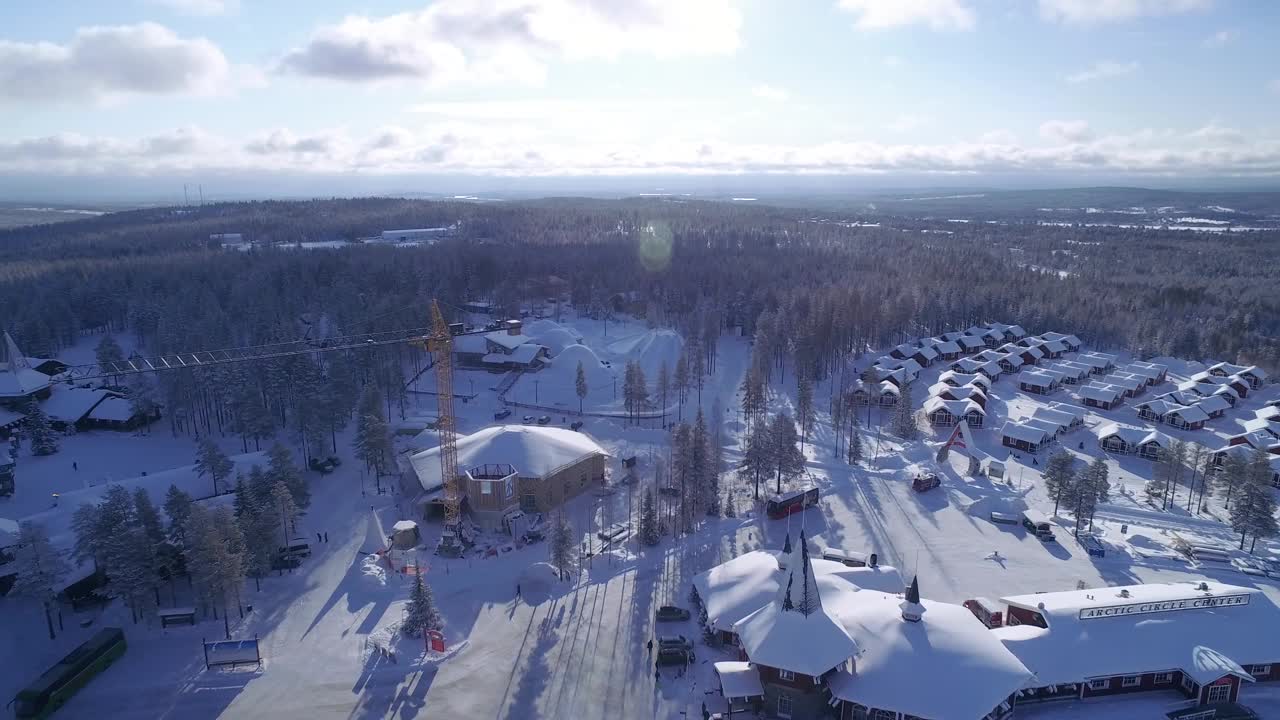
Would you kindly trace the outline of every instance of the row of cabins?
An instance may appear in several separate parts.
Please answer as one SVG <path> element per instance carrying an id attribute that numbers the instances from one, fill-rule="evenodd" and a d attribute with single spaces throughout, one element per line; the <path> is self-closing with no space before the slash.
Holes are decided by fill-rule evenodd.
<path id="1" fill-rule="evenodd" d="M 1228 437 L 1227 444 L 1211 453 L 1211 465 L 1217 470 L 1222 470 L 1228 456 L 1234 455 L 1247 462 L 1257 450 L 1263 450 L 1272 456 L 1271 465 L 1272 470 L 1271 483 L 1280 488 L 1280 400 L 1273 400 L 1256 412 L 1255 418 L 1244 422 L 1245 431 Z"/>
<path id="2" fill-rule="evenodd" d="M 929 388 L 930 396 L 924 404 L 924 410 L 931 423 L 936 426 L 949 427 L 957 425 L 962 419 L 972 428 L 981 428 L 985 426 L 987 398 L 992 382 L 985 374 L 964 374 L 949 370 L 941 374 L 938 382 Z"/>
<path id="3" fill-rule="evenodd" d="M 1057 441 L 1060 436 L 1078 429 L 1084 426 L 1085 412 L 1079 408 L 1063 403 L 1053 403 L 1046 407 L 1037 408 L 1030 417 L 1019 420 L 1008 420 L 1001 428 L 1001 444 L 1005 447 L 1034 454 Z"/>

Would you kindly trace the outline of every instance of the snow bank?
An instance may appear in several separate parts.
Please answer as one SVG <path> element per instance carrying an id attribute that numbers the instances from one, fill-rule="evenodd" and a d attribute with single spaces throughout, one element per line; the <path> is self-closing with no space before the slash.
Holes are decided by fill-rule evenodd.
<path id="1" fill-rule="evenodd" d="M 530 336 L 535 342 L 548 348 L 552 356 L 557 355 L 569 346 L 582 343 L 582 336 L 573 330 L 551 320 L 539 319 L 523 327 L 524 334 Z"/>
<path id="2" fill-rule="evenodd" d="M 522 595 L 529 598 L 542 597 L 550 594 L 552 589 L 558 583 L 558 573 L 554 566 L 546 562 L 538 562 L 529 566 L 522 571 L 517 578 Z"/>
<path id="3" fill-rule="evenodd" d="M 553 358 L 545 369 L 535 374 L 523 376 L 517 386 L 513 399 L 522 402 L 533 402 L 535 398 L 529 391 L 535 380 L 538 386 L 537 404 L 577 410 L 578 398 L 576 394 L 576 373 L 579 363 L 583 366 L 588 392 L 583 408 L 596 408 L 614 403 L 614 379 L 618 379 L 621 386 L 621 374 L 604 365 L 593 350 L 577 343 L 568 346 Z"/>
<path id="4" fill-rule="evenodd" d="M 978 499 L 962 507 L 969 516 L 989 519 L 991 512 L 1018 515 L 1029 509 L 1024 498 L 1016 496 L 1003 497 L 994 495 L 989 495 Z"/>
<path id="5" fill-rule="evenodd" d="M 670 329 L 649 330 L 649 331 L 617 340 L 605 347 L 608 354 L 621 360 L 633 360 L 638 362 L 651 382 L 655 381 L 662 366 L 666 364 L 672 372 L 683 348 L 683 341 L 679 334 Z"/>

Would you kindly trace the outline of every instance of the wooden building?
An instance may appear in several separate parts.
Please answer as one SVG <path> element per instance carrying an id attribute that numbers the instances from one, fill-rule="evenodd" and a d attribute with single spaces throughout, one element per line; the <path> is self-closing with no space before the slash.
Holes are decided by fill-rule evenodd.
<path id="1" fill-rule="evenodd" d="M 1006 421 L 1000 432 L 1002 446 L 1035 454 L 1053 441 L 1052 434 L 1042 428 L 1023 423 L 1012 421 Z"/>

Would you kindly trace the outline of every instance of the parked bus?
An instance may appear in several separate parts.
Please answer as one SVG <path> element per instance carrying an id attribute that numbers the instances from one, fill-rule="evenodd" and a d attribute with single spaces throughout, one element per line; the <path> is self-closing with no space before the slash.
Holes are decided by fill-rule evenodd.
<path id="1" fill-rule="evenodd" d="M 816 505 L 819 498 L 819 490 L 815 485 L 807 488 L 773 496 L 767 501 L 766 510 L 768 517 L 778 519 Z"/>
<path id="2" fill-rule="evenodd" d="M 127 647 L 122 628 L 104 628 L 61 660 L 32 683 L 17 694 L 12 702 L 16 717 L 22 720 L 39 720 L 49 717 L 97 674 L 101 672 L 124 653 Z"/>

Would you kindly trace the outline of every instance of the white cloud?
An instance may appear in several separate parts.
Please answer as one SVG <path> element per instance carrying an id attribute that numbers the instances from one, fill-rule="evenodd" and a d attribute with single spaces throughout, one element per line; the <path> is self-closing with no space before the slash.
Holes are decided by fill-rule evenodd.
<path id="1" fill-rule="evenodd" d="M 976 25 L 976 13 L 962 0 L 838 0 L 837 7 L 856 16 L 855 26 L 861 29 L 881 29 L 920 24 L 936 30 L 970 30 Z"/>
<path id="2" fill-rule="evenodd" d="M 731 53 L 738 48 L 742 18 L 733 0 L 642 0 L 620 3 L 609 0 L 496 0 L 482 4 L 468 0 L 439 0 L 423 10 L 376 18 L 353 14 L 337 24 L 318 29 L 304 46 L 288 52 L 279 64 L 280 71 L 347 82 L 416 79 L 442 85 L 462 81 L 518 80 L 532 85 L 543 81 L 551 61 L 611 60 L 629 52 L 663 58 Z"/>
<path id="3" fill-rule="evenodd" d="M 234 13 L 239 8 L 239 0 L 149 0 L 152 4 L 163 7 L 180 14 L 196 16 L 214 16 Z"/>
<path id="4" fill-rule="evenodd" d="M 1073 121 L 1051 120 L 1042 124 L 1039 129 L 1040 136 L 1052 142 L 1063 143 L 1080 143 L 1091 139 L 1093 135 L 1087 122 L 1083 121 Z"/>
<path id="5" fill-rule="evenodd" d="M 182 38 L 169 29 L 152 22 L 137 25 L 81 28 L 68 45 L 0 41 L 0 100 L 45 101 L 100 100 L 139 94 L 213 94 L 225 91 L 233 85 L 233 70 L 221 50 L 208 40 L 201 38 Z"/>
<path id="6" fill-rule="evenodd" d="M 213 136 L 193 127 L 153 136 L 131 139 L 64 134 L 0 142 L 0 172 L 131 175 L 207 171 L 286 171 L 300 173 L 356 173 L 375 175 L 416 173 L 518 176 L 765 173 L 778 174 L 886 174 L 900 172 L 986 176 L 1020 171 L 1064 176 L 1085 172 L 1165 176 L 1215 174 L 1280 177 L 1280 138 L 1235 138 L 1219 132 L 1191 133 L 1149 129 L 1127 135 L 1095 137 L 1083 122 L 1051 121 L 1040 128 L 1047 142 L 1027 145 L 1005 134 L 989 134 L 975 141 L 944 144 L 883 143 L 852 141 L 801 144 L 731 143 L 713 135 L 615 140 L 588 136 L 560 141 L 510 136 L 504 129 L 464 124 L 458 127 L 388 127 L 355 137 L 343 129 L 303 132 L 281 128 L 238 139 Z"/>
<path id="7" fill-rule="evenodd" d="M 1213 0 L 1039 0 L 1039 8 L 1042 17 L 1050 21 L 1074 24 L 1091 24 L 1126 21 L 1143 17 L 1178 14 L 1207 9 L 1213 4 Z"/>
<path id="8" fill-rule="evenodd" d="M 785 89 L 763 84 L 753 87 L 751 91 L 753 95 L 759 98 L 778 102 L 788 100 L 789 94 Z"/>
<path id="9" fill-rule="evenodd" d="M 1233 30 L 1220 30 L 1207 37 L 1201 44 L 1206 48 L 1217 48 L 1222 47 L 1235 41 L 1239 37 L 1239 33 Z"/>
<path id="10" fill-rule="evenodd" d="M 1096 80 L 1123 76 L 1135 73 L 1139 70 L 1139 64 L 1135 61 L 1125 62 L 1101 61 L 1095 63 L 1091 68 L 1066 76 L 1065 80 L 1069 83 L 1077 84 Z"/>
<path id="11" fill-rule="evenodd" d="M 1221 126 L 1215 122 L 1211 123 L 1188 134 L 1188 138 L 1204 141 L 1227 144 L 1238 144 L 1246 142 L 1246 137 L 1239 129 Z"/>

